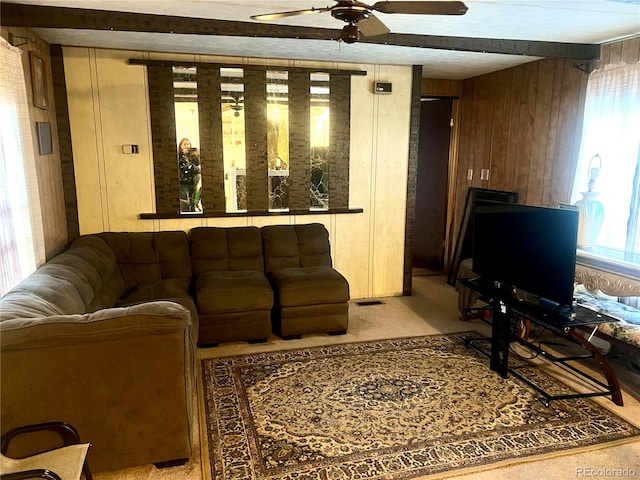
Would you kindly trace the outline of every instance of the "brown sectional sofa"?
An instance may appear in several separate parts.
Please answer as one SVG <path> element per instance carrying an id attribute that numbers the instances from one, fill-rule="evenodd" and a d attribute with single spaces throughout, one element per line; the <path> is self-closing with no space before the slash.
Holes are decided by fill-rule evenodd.
<path id="1" fill-rule="evenodd" d="M 0 300 L 0 409 L 2 433 L 19 426 L 52 421 L 65 421 L 75 426 L 84 440 L 92 443 L 88 458 L 93 471 L 113 470 L 136 465 L 168 462 L 192 456 L 192 408 L 195 380 L 195 343 L 197 336 L 190 310 L 174 300 L 189 303 L 189 296 L 178 286 L 163 277 L 162 257 L 175 253 L 163 242 L 173 236 L 170 232 L 107 235 L 116 247 L 115 252 L 102 234 L 81 236 L 67 250 L 50 260 Z M 32 449 L 53 447 L 49 438 L 31 437 L 23 449 L 8 453 L 15 455 L 33 453 Z M 141 268 L 134 267 L 131 259 L 138 254 Z M 117 262 L 117 258 L 126 260 L 121 266 Z M 170 301 L 161 298 L 165 293 Z M 143 278 L 148 284 L 138 283 Z"/>
<path id="2" fill-rule="evenodd" d="M 190 458 L 192 452 L 192 400 L 194 396 L 196 344 L 208 345 L 237 340 L 265 341 L 272 330 L 286 337 L 318 332 L 343 333 L 347 330 L 349 289 L 346 279 L 332 268 L 328 234 L 323 224 L 265 227 L 198 227 L 188 232 L 108 232 L 78 237 L 69 249 L 50 260 L 0 300 L 0 363 L 2 432 L 22 425 L 61 420 L 75 425 L 83 439 L 92 443 L 89 459 L 92 470 L 102 471 L 152 463 L 161 465 Z M 49 438 L 32 438 L 11 455 L 30 454 L 33 448 L 50 448 Z"/>

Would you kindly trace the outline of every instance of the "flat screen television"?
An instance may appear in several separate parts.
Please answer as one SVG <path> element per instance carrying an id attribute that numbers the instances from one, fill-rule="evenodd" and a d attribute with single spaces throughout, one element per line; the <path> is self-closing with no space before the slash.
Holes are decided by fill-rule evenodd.
<path id="1" fill-rule="evenodd" d="M 573 210 L 498 202 L 481 201 L 476 204 L 474 223 L 472 255 L 473 261 L 473 271 L 480 276 L 518 291 L 518 297 L 549 307 L 571 307 L 573 303 L 578 224 L 578 212 Z"/>

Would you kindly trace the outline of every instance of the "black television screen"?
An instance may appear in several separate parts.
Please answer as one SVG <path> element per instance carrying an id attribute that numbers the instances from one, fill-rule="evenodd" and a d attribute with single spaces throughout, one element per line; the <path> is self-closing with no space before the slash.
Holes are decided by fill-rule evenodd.
<path id="1" fill-rule="evenodd" d="M 475 212 L 473 238 L 473 271 L 480 276 L 533 295 L 542 301 L 549 300 L 561 306 L 572 306 L 573 298 L 578 226 L 578 212 L 573 210 L 496 202 L 482 202 L 477 204 Z"/>

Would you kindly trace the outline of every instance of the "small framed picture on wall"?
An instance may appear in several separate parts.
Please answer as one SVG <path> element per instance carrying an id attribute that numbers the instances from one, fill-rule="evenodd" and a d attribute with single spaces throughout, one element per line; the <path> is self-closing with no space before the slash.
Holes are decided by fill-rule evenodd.
<path id="1" fill-rule="evenodd" d="M 32 80 L 33 100 L 34 106 L 43 109 L 48 109 L 48 100 L 45 75 L 45 64 L 43 58 L 32 52 L 30 52 L 31 74 Z"/>

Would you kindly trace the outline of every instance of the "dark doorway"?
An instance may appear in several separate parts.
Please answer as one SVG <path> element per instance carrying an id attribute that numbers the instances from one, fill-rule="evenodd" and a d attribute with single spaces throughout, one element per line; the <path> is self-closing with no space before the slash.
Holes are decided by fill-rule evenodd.
<path id="1" fill-rule="evenodd" d="M 413 274 L 442 274 L 444 270 L 444 246 L 446 223 L 447 190 L 451 124 L 453 99 L 449 98 L 430 98 L 421 100 L 420 111 L 420 126 L 416 194 L 415 219 L 412 244 Z"/>

